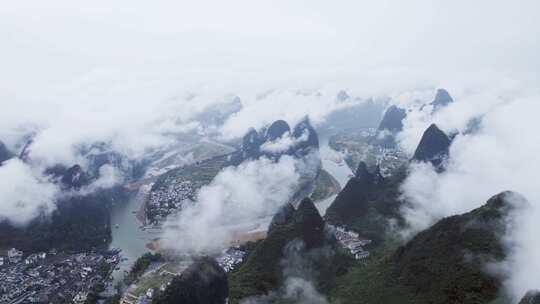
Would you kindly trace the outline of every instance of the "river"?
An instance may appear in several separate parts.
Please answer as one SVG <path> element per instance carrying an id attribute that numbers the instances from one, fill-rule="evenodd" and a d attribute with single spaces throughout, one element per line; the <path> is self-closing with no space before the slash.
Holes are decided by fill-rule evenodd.
<path id="1" fill-rule="evenodd" d="M 337 180 L 342 190 L 343 189 L 353 174 L 352 172 L 345 162 L 343 155 L 339 152 L 332 149 L 328 144 L 328 137 L 321 137 L 320 146 L 320 153 L 323 169 L 325 170 Z M 316 203 L 317 208 L 322 215 L 326 214 L 326 210 L 335 199 L 336 195 L 335 195 Z"/>
<path id="2" fill-rule="evenodd" d="M 114 281 L 117 282 L 123 278 L 125 271 L 129 271 L 133 262 L 140 256 L 149 251 L 145 246 L 149 241 L 156 236 L 140 229 L 141 224 L 134 213 L 140 209 L 141 200 L 137 195 L 137 198 L 133 198 L 129 201 L 115 205 L 112 210 L 111 218 L 112 232 L 112 241 L 110 245 L 111 248 L 119 248 L 122 250 L 121 255 L 123 260 L 118 265 L 120 269 L 116 270 L 113 274 Z"/>

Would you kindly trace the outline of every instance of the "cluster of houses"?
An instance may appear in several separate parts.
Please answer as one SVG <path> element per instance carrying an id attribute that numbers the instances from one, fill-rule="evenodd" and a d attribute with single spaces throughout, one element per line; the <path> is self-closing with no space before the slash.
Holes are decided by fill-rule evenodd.
<path id="1" fill-rule="evenodd" d="M 131 301 L 130 302 L 127 298 L 121 300 L 121 304 L 151 304 L 153 299 L 156 292 L 156 289 L 152 288 L 148 288 L 145 292 L 141 293 L 138 298 L 134 298 L 133 296 Z M 162 284 L 159 288 L 161 292 L 164 292 L 166 288 L 167 284 Z"/>
<path id="2" fill-rule="evenodd" d="M 187 199 L 193 199 L 194 192 L 192 181 L 179 181 L 171 183 L 166 187 L 165 187 L 151 191 L 149 195 L 149 200 L 146 209 L 147 218 L 148 218 L 150 222 L 156 224 L 163 220 L 170 214 L 181 208 L 183 202 Z"/>
<path id="3" fill-rule="evenodd" d="M 359 234 L 352 231 L 349 231 L 342 227 L 338 227 L 332 226 L 334 234 L 336 238 L 342 247 L 347 249 L 357 260 L 361 260 L 366 258 L 370 255 L 369 251 L 365 250 L 364 247 L 370 244 L 372 240 L 360 239 Z"/>
<path id="4" fill-rule="evenodd" d="M 237 248 L 230 248 L 222 252 L 222 254 L 217 257 L 216 260 L 220 266 L 221 267 L 226 271 L 224 272 L 229 272 L 235 268 L 235 266 L 242 262 L 246 253 L 244 251 L 240 250 Z"/>
<path id="5" fill-rule="evenodd" d="M 99 284 L 105 284 L 109 279 L 111 272 L 119 261 L 119 251 L 108 251 L 97 253 L 66 254 L 58 253 L 54 250 L 36 253 L 25 256 L 23 251 L 12 248 L 7 253 L 7 257 L 2 257 L 2 265 L 0 265 L 0 303 L 37 303 L 66 302 L 85 303 L 89 292 Z"/>
<path id="6" fill-rule="evenodd" d="M 379 147 L 380 151 L 374 155 L 377 155 L 376 163 L 379 164 L 380 172 L 384 178 L 390 176 L 400 168 L 403 164 L 409 160 L 408 155 L 403 151 L 399 149 L 393 148 L 389 148 Z"/>

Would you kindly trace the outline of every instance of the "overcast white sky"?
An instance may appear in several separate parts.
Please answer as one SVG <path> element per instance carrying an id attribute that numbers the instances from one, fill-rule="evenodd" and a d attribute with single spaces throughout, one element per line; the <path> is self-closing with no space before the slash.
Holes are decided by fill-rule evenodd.
<path id="1" fill-rule="evenodd" d="M 529 89 L 538 87 L 540 64 L 537 54 L 540 47 L 540 4 L 535 0 L 512 1 L 305 1 L 253 1 L 243 0 L 221 1 L 98 1 L 86 2 L 57 0 L 39 1 L 8 1 L 0 7 L 0 139 L 8 142 L 14 128 L 29 124 L 68 131 L 63 141 L 52 129 L 50 137 L 66 142 L 112 134 L 130 143 L 130 137 L 155 144 L 154 134 L 140 136 L 141 130 L 155 130 L 147 125 L 176 115 L 187 117 L 196 106 L 182 107 L 170 101 L 188 91 L 206 95 L 198 103 L 214 103 L 220 94 L 237 93 L 247 105 L 256 93 L 270 89 L 347 89 L 365 98 L 375 94 L 395 95 L 411 90 L 446 86 L 454 93 L 469 88 L 500 86 L 510 79 Z M 289 117 L 297 117 L 301 113 L 287 113 Z M 281 94 L 279 102 L 284 103 L 286 94 Z M 272 109 L 278 116 L 285 114 Z"/>
<path id="2" fill-rule="evenodd" d="M 158 1 L 99 1 L 85 2 L 52 0 L 48 1 L 12 1 L 0 7 L 0 36 L 2 40 L 0 81 L 4 98 L 67 82 L 103 71 L 127 72 L 119 81 L 134 75 L 198 75 L 209 72 L 214 78 L 202 77 L 196 81 L 225 82 L 245 80 L 271 82 L 293 81 L 306 85 L 301 76 L 326 81 L 372 69 L 387 68 L 397 70 L 401 68 L 466 72 L 477 72 L 486 69 L 515 74 L 536 72 L 540 66 L 537 51 L 540 45 L 539 1 L 326 1 Z"/>
<path id="3" fill-rule="evenodd" d="M 512 92 L 539 91 L 540 5 L 536 0 L 510 1 L 279 1 L 162 1 L 156 2 L 125 0 L 88 2 L 52 0 L 48 1 L 14 1 L 0 5 L 0 139 L 11 145 L 14 138 L 30 129 L 40 130 L 32 151 L 49 162 L 69 161 L 70 145 L 86 141 L 109 140 L 132 150 L 163 144 L 160 133 L 174 127 L 176 120 L 187 121 L 198 111 L 223 100 L 223 95 L 231 93 L 240 95 L 245 110 L 225 125 L 226 136 L 239 136 L 250 126 L 282 118 L 294 120 L 308 113 L 318 119 L 335 107 L 331 100 L 337 91 L 344 88 L 355 96 L 389 95 L 397 101 L 414 99 L 416 90 L 431 93 L 438 86 L 447 87 L 454 96 L 460 97 L 472 89 L 495 91 L 494 96 L 510 87 Z M 324 93 L 319 97 L 298 97 L 290 90 L 314 89 Z M 256 94 L 274 89 L 266 100 L 257 102 Z M 199 97 L 190 103 L 183 100 L 187 93 L 197 93 Z"/>

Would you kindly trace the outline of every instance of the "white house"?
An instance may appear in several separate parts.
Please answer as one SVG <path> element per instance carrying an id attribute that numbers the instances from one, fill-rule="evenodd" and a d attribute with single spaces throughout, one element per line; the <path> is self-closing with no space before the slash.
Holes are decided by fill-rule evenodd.
<path id="1" fill-rule="evenodd" d="M 17 248 L 13 248 L 9 250 L 8 251 L 8 257 L 10 262 L 13 263 L 17 263 L 21 261 L 22 260 L 23 252 L 16 249 Z"/>

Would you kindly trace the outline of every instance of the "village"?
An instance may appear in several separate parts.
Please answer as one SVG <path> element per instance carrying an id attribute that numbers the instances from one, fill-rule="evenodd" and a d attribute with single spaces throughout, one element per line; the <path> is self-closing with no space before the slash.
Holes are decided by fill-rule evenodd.
<path id="1" fill-rule="evenodd" d="M 357 260 L 361 260 L 366 259 L 370 255 L 369 251 L 365 250 L 364 247 L 370 244 L 372 240 L 361 239 L 358 233 L 351 231 L 349 231 L 342 227 L 338 227 L 329 225 L 333 232 L 336 238 L 341 246 L 349 251 Z"/>
<path id="2" fill-rule="evenodd" d="M 26 255 L 21 251 L 14 248 L 7 251 L 7 256 L 0 256 L 0 302 L 12 304 L 35 303 L 63 303 L 67 302 L 80 303 L 85 303 L 90 293 L 102 291 L 110 280 L 110 276 L 120 259 L 120 250 L 115 250 L 72 254 L 60 253 L 53 249 L 47 252 L 42 252 Z"/>
<path id="3" fill-rule="evenodd" d="M 236 266 L 242 262 L 246 254 L 246 252 L 239 249 L 240 248 L 234 247 L 232 247 L 222 252 L 222 254 L 217 257 L 216 256 L 216 260 L 220 266 L 221 267 L 223 268 L 225 272 L 229 272 L 235 269 Z"/>
<path id="4" fill-rule="evenodd" d="M 183 202 L 187 199 L 192 199 L 194 195 L 193 186 L 190 181 L 181 181 L 177 183 L 172 183 L 166 187 L 155 190 L 150 192 L 146 209 L 146 218 L 153 224 L 158 224 L 170 214 L 181 208 Z"/>

